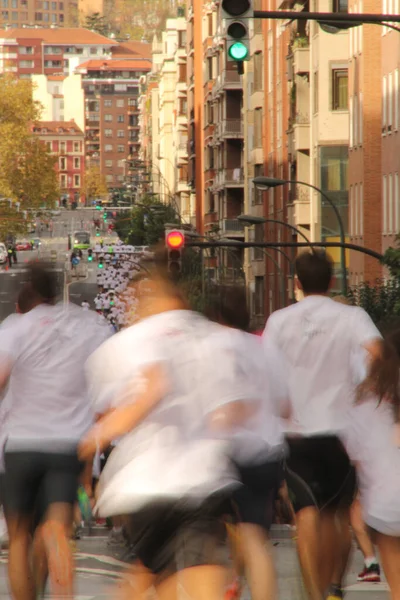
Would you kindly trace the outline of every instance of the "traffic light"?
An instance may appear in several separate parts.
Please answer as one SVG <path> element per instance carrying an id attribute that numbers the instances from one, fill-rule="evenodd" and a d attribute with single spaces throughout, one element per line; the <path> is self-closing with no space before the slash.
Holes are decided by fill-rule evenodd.
<path id="1" fill-rule="evenodd" d="M 254 13 L 252 5 L 252 0 L 222 0 L 222 18 L 225 22 L 227 57 L 227 61 L 239 63 L 250 60 L 250 47 L 249 24 L 249 19 L 252 18 Z"/>
<path id="2" fill-rule="evenodd" d="M 102 210 L 102 208 L 100 204 L 97 204 L 96 206 L 96 210 Z"/>
<path id="3" fill-rule="evenodd" d="M 92 249 L 88 249 L 88 262 L 92 262 L 93 260 Z"/>
<path id="4" fill-rule="evenodd" d="M 103 258 L 99 258 L 98 264 L 98 268 L 101 269 L 103 268 Z"/>
<path id="5" fill-rule="evenodd" d="M 100 235 L 100 231 L 98 227 L 96 227 L 96 237 L 99 237 Z"/>
<path id="6" fill-rule="evenodd" d="M 167 230 L 165 236 L 166 244 L 168 256 L 168 271 L 174 275 L 178 275 L 181 271 L 182 267 L 182 253 L 184 246 L 185 242 L 185 238 L 184 231 L 180 230 Z"/>

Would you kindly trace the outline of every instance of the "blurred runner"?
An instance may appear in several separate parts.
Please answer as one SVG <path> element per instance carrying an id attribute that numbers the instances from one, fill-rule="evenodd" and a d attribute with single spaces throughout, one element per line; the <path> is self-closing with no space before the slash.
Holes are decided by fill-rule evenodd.
<path id="1" fill-rule="evenodd" d="M 76 498 L 78 480 L 82 467 L 76 452 L 77 442 L 93 423 L 93 413 L 88 401 L 83 365 L 94 349 L 109 336 L 109 330 L 97 316 L 71 304 L 66 311 L 62 304 L 55 304 L 56 288 L 55 274 L 37 264 L 30 267 L 30 292 L 33 308 L 4 330 L 0 330 L 0 387 L 8 385 L 10 401 L 4 426 L 5 446 L 5 505 L 9 536 L 9 577 L 12 596 L 16 600 L 31 600 L 36 595 L 29 557 L 32 518 L 38 519 L 37 509 L 44 512 L 42 525 L 36 533 L 42 539 L 46 553 L 53 593 L 69 597 L 73 596 L 73 577 L 72 558 L 69 540 L 72 523 L 72 508 Z"/>
<path id="2" fill-rule="evenodd" d="M 330 600 L 343 598 L 342 583 L 351 546 L 349 523 L 349 510 L 355 496 L 355 475 L 341 437 L 346 428 L 353 399 L 357 372 L 355 364 L 366 360 L 368 352 L 377 352 L 379 333 L 368 315 L 362 309 L 335 302 L 328 296 L 333 274 L 331 261 L 323 252 L 301 253 L 295 261 L 299 288 L 303 291 L 305 298 L 296 304 L 273 313 L 268 320 L 264 334 L 265 342 L 276 344 L 284 356 L 291 411 L 287 438 L 290 452 L 287 462 L 287 481 L 296 514 L 298 552 L 306 589 L 311 600 L 323 600 L 327 591 Z"/>
<path id="3" fill-rule="evenodd" d="M 214 333 L 219 326 L 190 311 L 166 275 L 157 273 L 146 285 L 148 293 L 140 296 L 140 321 L 117 335 L 96 352 L 88 363 L 92 389 L 99 411 L 117 407 L 102 419 L 81 445 L 81 457 L 88 460 L 97 449 L 105 449 L 113 439 L 124 436 L 111 454 L 100 480 L 98 506 L 100 516 L 132 514 L 132 538 L 138 559 L 131 584 L 126 584 L 125 597 L 130 598 L 155 586 L 156 593 L 170 598 L 176 597 L 179 572 L 179 587 L 192 599 L 222 600 L 227 580 L 224 526 L 220 518 L 224 512 L 224 501 L 235 482 L 226 441 L 210 432 L 209 424 L 214 422 L 215 399 L 227 406 L 252 396 L 250 390 L 226 384 L 233 381 L 225 375 L 234 371 L 228 351 L 215 343 Z"/>

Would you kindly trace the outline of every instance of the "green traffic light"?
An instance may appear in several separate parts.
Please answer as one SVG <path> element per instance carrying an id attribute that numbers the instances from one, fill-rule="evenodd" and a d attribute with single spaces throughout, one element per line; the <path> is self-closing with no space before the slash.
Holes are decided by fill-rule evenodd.
<path id="1" fill-rule="evenodd" d="M 99 269 L 102 269 L 103 267 L 103 263 L 99 263 L 98 266 Z"/>
<path id="2" fill-rule="evenodd" d="M 100 236 L 100 232 L 96 232 L 96 237 L 99 237 Z"/>
<path id="3" fill-rule="evenodd" d="M 229 57 L 236 61 L 242 61 L 246 59 L 248 55 L 249 52 L 247 47 L 244 43 L 240 42 L 236 42 L 230 46 L 228 51 Z"/>
<path id="4" fill-rule="evenodd" d="M 102 210 L 102 207 L 99 205 L 97 205 L 96 208 L 96 210 Z"/>
<path id="5" fill-rule="evenodd" d="M 88 261 L 91 262 L 92 262 L 93 258 L 92 256 L 88 256 Z"/>

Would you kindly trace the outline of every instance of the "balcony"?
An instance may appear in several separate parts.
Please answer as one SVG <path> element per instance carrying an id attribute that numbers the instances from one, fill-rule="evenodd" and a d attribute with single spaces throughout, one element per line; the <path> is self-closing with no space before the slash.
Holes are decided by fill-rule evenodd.
<path id="1" fill-rule="evenodd" d="M 189 184 L 187 179 L 179 179 L 176 186 L 176 192 L 179 193 L 184 193 L 190 191 Z"/>
<path id="2" fill-rule="evenodd" d="M 220 93 L 224 90 L 241 90 L 243 87 L 239 73 L 235 70 L 230 70 L 225 69 L 218 75 L 215 81 L 213 89 L 213 94 L 214 96 Z"/>
<path id="3" fill-rule="evenodd" d="M 244 228 L 245 224 L 237 219 L 222 219 L 219 223 L 221 235 L 227 237 L 244 237 Z"/>
<path id="4" fill-rule="evenodd" d="M 217 137 L 224 138 L 239 139 L 243 137 L 243 124 L 240 118 L 235 119 L 229 118 L 220 122 L 216 125 L 215 132 Z"/>
<path id="5" fill-rule="evenodd" d="M 304 116 L 297 114 L 292 126 L 293 130 L 293 146 L 291 149 L 294 151 L 309 152 L 310 148 L 310 123 L 308 115 Z"/>
<path id="6" fill-rule="evenodd" d="M 297 185 L 293 190 L 294 200 L 289 210 L 289 223 L 297 227 L 301 227 L 308 228 L 310 225 L 310 189 L 301 185 Z"/>
<path id="7" fill-rule="evenodd" d="M 178 164 L 187 163 L 188 158 L 188 154 L 187 150 L 188 148 L 187 143 L 182 143 L 178 145 L 177 150 L 176 156 L 177 162 Z"/>
<path id="8" fill-rule="evenodd" d="M 310 70 L 310 52 L 309 47 L 299 46 L 293 47 L 293 71 L 295 75 L 303 76 L 308 74 Z"/>

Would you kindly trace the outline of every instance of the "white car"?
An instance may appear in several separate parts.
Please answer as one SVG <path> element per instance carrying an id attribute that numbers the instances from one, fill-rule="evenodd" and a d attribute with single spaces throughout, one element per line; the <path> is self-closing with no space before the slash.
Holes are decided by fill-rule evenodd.
<path id="1" fill-rule="evenodd" d="M 7 262 L 7 257 L 8 255 L 6 247 L 4 243 L 0 243 L 0 264 L 3 264 Z"/>

